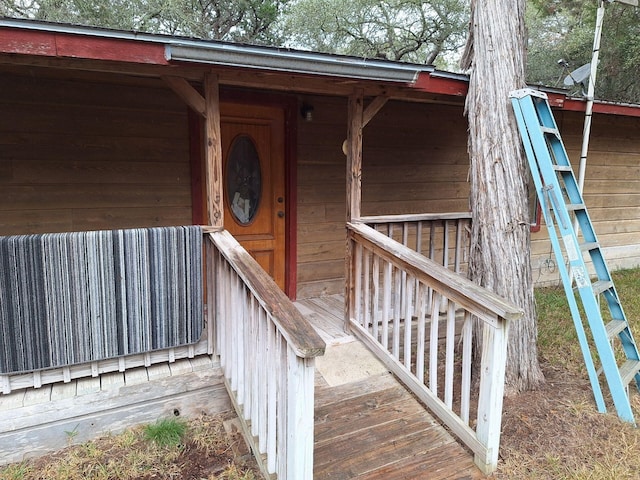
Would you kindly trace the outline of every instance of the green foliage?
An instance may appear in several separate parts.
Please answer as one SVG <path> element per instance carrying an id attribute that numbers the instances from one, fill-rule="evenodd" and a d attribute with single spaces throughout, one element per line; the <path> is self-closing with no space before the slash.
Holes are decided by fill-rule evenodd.
<path id="1" fill-rule="evenodd" d="M 558 59 L 565 59 L 570 65 L 570 71 L 591 61 L 595 28 L 597 1 L 581 2 L 573 0 L 529 0 L 529 7 L 527 13 L 527 22 L 530 38 L 528 48 L 528 81 L 549 86 L 562 86 L 562 81 L 566 74 L 558 64 Z M 596 88 L 596 98 L 632 102 L 640 102 L 640 83 L 637 79 L 637 66 L 640 61 L 640 9 L 616 3 L 606 5 Z M 580 89 L 576 89 L 575 93 L 579 94 Z"/>
<path id="2" fill-rule="evenodd" d="M 187 424 L 179 419 L 172 418 L 158 420 L 156 423 L 145 425 L 143 430 L 145 439 L 154 443 L 159 446 L 166 447 L 174 447 L 180 445 L 187 430 Z"/>
<path id="3" fill-rule="evenodd" d="M 224 2 L 205 2 L 198 0 L 44 0 L 35 1 L 0 0 L 0 14 L 7 16 L 128 30 L 189 36 L 205 39 L 211 39 L 262 44 L 270 44 L 277 43 L 281 40 L 275 28 L 275 22 L 279 17 L 283 8 L 290 0 L 228 0 Z"/>
<path id="4" fill-rule="evenodd" d="M 437 60 L 446 61 L 446 55 L 457 51 L 464 44 L 468 19 L 468 2 L 461 0 L 442 0 L 426 2 L 415 0 L 357 0 L 346 2 L 339 0 L 298 0 L 292 4 L 284 21 L 283 30 L 287 32 L 288 45 L 326 52 L 338 53 L 373 58 L 386 58 L 392 60 L 431 64 Z"/>
<path id="5" fill-rule="evenodd" d="M 32 470 L 28 463 L 24 462 L 8 465 L 7 467 L 0 469 L 0 480 L 23 480 L 27 479 Z"/>

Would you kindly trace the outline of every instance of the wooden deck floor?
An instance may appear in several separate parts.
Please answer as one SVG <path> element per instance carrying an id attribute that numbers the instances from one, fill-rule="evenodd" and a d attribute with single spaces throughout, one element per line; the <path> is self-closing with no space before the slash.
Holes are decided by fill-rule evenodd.
<path id="1" fill-rule="evenodd" d="M 378 479 L 480 479 L 484 477 L 474 464 L 472 454 L 461 446 L 429 413 L 365 348 L 360 342 L 344 332 L 342 316 L 344 302 L 341 295 L 302 300 L 295 304 L 316 327 L 328 345 L 326 357 L 318 359 L 316 382 L 314 476 L 315 480 Z"/>

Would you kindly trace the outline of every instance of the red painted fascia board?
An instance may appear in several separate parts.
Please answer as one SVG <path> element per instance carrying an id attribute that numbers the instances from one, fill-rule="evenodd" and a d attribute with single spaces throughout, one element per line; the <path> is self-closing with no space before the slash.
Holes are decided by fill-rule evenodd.
<path id="1" fill-rule="evenodd" d="M 640 117 L 640 106 L 615 104 L 611 103 L 599 103 L 595 102 L 593 106 L 593 112 L 598 113 L 625 116 Z M 586 101 L 576 99 L 566 98 L 563 106 L 563 110 L 582 112 L 584 112 L 586 108 Z"/>
<path id="2" fill-rule="evenodd" d="M 39 31 L 28 31 L 10 28 L 0 28 L 0 53 L 88 59 L 126 62 L 146 64 L 166 65 L 170 64 L 165 57 L 165 49 L 163 44 L 130 40 Z"/>
<path id="3" fill-rule="evenodd" d="M 414 84 L 412 85 L 415 89 L 429 93 L 438 94 L 458 96 L 465 97 L 468 91 L 468 82 L 456 79 L 447 78 L 443 77 L 433 76 L 428 72 L 420 72 Z"/>
<path id="4" fill-rule="evenodd" d="M 428 72 L 420 72 L 416 81 L 411 87 L 428 93 L 457 96 L 465 96 L 468 91 L 468 82 L 460 79 L 437 76 L 433 76 Z M 593 108 L 593 112 L 598 113 L 625 116 L 640 117 L 640 105 L 626 105 L 610 103 L 601 103 L 595 102 Z M 547 92 L 548 100 L 551 107 L 569 111 L 584 112 L 586 108 L 586 101 L 579 99 L 568 98 L 564 95 L 559 93 Z"/>

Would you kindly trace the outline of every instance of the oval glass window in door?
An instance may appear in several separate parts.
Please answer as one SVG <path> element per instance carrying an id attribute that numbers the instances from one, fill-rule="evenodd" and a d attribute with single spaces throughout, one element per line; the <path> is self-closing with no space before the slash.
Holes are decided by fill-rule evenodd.
<path id="1" fill-rule="evenodd" d="M 226 190 L 231 213 L 235 221 L 242 225 L 247 225 L 252 222 L 259 208 L 262 186 L 262 176 L 259 156 L 253 140 L 247 135 L 239 135 L 232 143 L 227 160 L 226 177 Z"/>

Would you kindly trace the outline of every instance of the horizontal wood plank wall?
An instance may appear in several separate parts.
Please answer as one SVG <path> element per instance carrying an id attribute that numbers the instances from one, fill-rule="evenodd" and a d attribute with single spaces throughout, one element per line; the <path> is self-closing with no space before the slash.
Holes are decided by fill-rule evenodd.
<path id="1" fill-rule="evenodd" d="M 108 75 L 71 80 L 72 73 L 30 69 L 22 71 L 0 71 L 0 214 L 0 235 L 179 225 L 191 223 L 191 202 L 187 110 L 177 96 L 162 84 Z"/>
<path id="2" fill-rule="evenodd" d="M 607 263 L 612 270 L 640 266 L 640 136 L 640 118 L 595 114 L 593 120 L 584 189 L 584 198 Z M 545 224 L 540 231 L 532 235 L 532 263 L 534 279 L 537 285 L 555 285 L 560 283 L 558 272 Z M 554 114 L 576 177 L 578 173 L 584 116 L 578 113 L 554 111 Z"/>
<path id="3" fill-rule="evenodd" d="M 363 215 L 468 211 L 469 186 L 467 182 L 468 160 L 466 143 L 467 129 L 462 107 L 400 102 L 388 102 L 364 129 L 363 142 Z M 341 148 L 347 132 L 347 100 L 327 97 L 304 97 L 303 102 L 313 106 L 313 122 L 298 121 L 298 298 L 304 298 L 326 294 L 342 293 L 344 285 L 346 158 Z"/>

